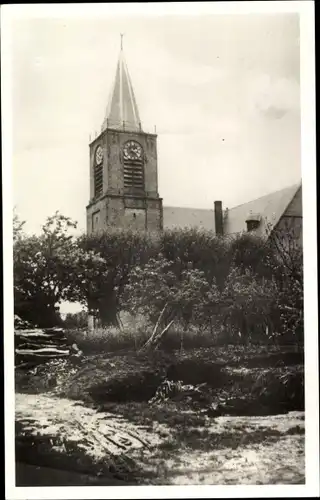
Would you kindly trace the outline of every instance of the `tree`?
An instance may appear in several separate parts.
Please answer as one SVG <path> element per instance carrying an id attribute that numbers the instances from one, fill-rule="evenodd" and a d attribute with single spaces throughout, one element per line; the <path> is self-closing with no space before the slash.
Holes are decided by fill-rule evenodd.
<path id="1" fill-rule="evenodd" d="M 88 324 L 88 313 L 84 310 L 83 310 L 76 313 L 67 313 L 63 323 L 65 328 L 70 329 L 86 329 Z"/>
<path id="2" fill-rule="evenodd" d="M 95 259 L 102 258 L 101 265 L 98 273 L 95 272 L 96 266 L 91 266 L 93 273 L 90 278 L 86 292 L 89 303 L 89 307 L 92 312 L 98 315 L 103 325 L 110 324 L 119 324 L 118 314 L 120 311 L 120 298 L 127 283 L 129 274 L 132 268 L 137 265 L 143 265 L 147 262 L 149 258 L 157 252 L 157 240 L 150 235 L 144 233 L 133 231 L 109 230 L 108 232 L 87 236 L 88 235 L 81 236 L 78 240 L 78 247 Z"/>
<path id="3" fill-rule="evenodd" d="M 273 275 L 271 263 L 275 261 L 274 249 L 269 244 L 267 238 L 255 234 L 245 232 L 235 235 L 230 242 L 230 257 L 231 263 L 230 270 L 233 268 L 238 268 L 244 274 L 247 270 L 251 273 L 258 276 L 271 279 Z"/>
<path id="4" fill-rule="evenodd" d="M 275 257 L 271 264 L 270 264 L 277 283 L 277 297 L 276 306 L 279 313 L 279 323 L 280 329 L 279 333 L 287 339 L 294 339 L 299 341 L 303 341 L 304 320 L 303 314 L 304 310 L 304 293 L 303 270 L 302 226 L 299 220 L 297 224 L 295 219 L 284 219 L 275 229 L 270 225 L 267 226 L 269 238 L 269 244 L 273 251 Z"/>
<path id="5" fill-rule="evenodd" d="M 105 269 L 105 262 L 100 256 L 85 252 L 78 246 L 76 238 L 69 231 L 76 228 L 77 223 L 57 212 L 52 216 L 47 218 L 40 235 L 26 236 L 16 239 L 14 243 L 14 282 L 15 312 L 22 317 L 43 327 L 52 326 L 60 322 L 58 311 L 61 301 L 79 301 L 86 304 L 88 290 L 92 276 L 100 272 L 101 268 Z"/>
<path id="6" fill-rule="evenodd" d="M 197 269 L 203 271 L 208 282 L 215 282 L 221 289 L 228 274 L 231 263 L 232 255 L 230 251 L 230 244 L 232 240 L 227 236 L 221 237 L 217 236 L 214 232 L 196 228 L 186 228 L 182 229 L 165 230 L 161 236 L 159 252 L 168 260 L 175 263 L 175 272 L 178 274 L 187 269 Z"/>
<path id="7" fill-rule="evenodd" d="M 14 242 L 24 237 L 23 229 L 24 224 L 25 226 L 25 221 L 21 221 L 19 216 L 14 209 L 13 218 L 13 240 Z"/>
<path id="8" fill-rule="evenodd" d="M 247 269 L 244 271 L 238 267 L 234 267 L 230 272 L 226 281 L 224 289 L 221 295 L 221 303 L 220 314 L 221 322 L 229 328 L 229 332 L 234 336 L 238 336 L 247 341 L 258 337 L 259 332 L 264 335 L 270 326 L 270 316 L 272 312 L 277 294 L 277 286 L 274 279 L 267 279 L 254 274 L 251 270 Z"/>
<path id="9" fill-rule="evenodd" d="M 143 266 L 136 266 L 130 271 L 128 282 L 124 289 L 121 302 L 123 308 L 133 314 L 139 313 L 144 315 L 156 326 L 148 343 L 156 343 L 161 340 L 161 336 L 166 332 L 173 321 L 177 322 L 182 328 L 183 333 L 191 322 L 199 325 L 204 319 L 208 313 L 212 314 L 219 302 L 219 293 L 216 285 L 207 281 L 203 271 L 196 269 L 192 269 L 192 264 L 187 268 L 177 275 L 175 262 L 166 260 L 161 254 L 157 259 L 152 258 Z M 161 333 L 157 334 L 160 327 Z"/>

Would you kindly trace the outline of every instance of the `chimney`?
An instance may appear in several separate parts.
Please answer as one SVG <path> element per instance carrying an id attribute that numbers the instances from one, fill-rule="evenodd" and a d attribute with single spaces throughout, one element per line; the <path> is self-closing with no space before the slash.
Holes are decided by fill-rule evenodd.
<path id="1" fill-rule="evenodd" d="M 215 229 L 216 235 L 223 235 L 223 219 L 222 206 L 222 202 L 220 201 L 215 201 L 214 204 L 215 225 Z"/>

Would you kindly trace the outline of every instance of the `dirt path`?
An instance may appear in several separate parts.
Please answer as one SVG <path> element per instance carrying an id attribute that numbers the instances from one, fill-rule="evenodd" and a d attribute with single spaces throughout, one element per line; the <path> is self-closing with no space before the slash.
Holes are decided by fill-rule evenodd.
<path id="1" fill-rule="evenodd" d="M 106 462 L 112 457 L 126 457 L 135 461 L 153 484 L 296 484 L 304 482 L 304 412 L 293 412 L 289 414 L 266 417 L 221 417 L 208 420 L 208 425 L 187 430 L 194 438 L 188 442 L 179 442 L 172 428 L 156 422 L 150 427 L 137 425 L 118 415 L 107 413 L 100 413 L 77 402 L 43 395 L 16 394 L 16 420 L 20 426 L 19 432 L 35 439 L 38 435 L 49 440 L 51 444 L 50 453 L 67 454 L 70 446 L 87 457 L 92 466 Z"/>
<path id="2" fill-rule="evenodd" d="M 131 423 L 120 416 L 107 413 L 99 413 L 79 402 L 42 395 L 36 395 L 16 394 L 16 420 L 23 424 L 24 430 L 36 435 L 40 432 L 42 436 L 58 436 L 68 441 L 79 443 L 86 453 L 95 460 L 103 459 L 106 454 L 117 455 L 128 453 L 133 449 L 149 449 L 161 442 L 156 433 L 147 433 L 143 428 Z"/>

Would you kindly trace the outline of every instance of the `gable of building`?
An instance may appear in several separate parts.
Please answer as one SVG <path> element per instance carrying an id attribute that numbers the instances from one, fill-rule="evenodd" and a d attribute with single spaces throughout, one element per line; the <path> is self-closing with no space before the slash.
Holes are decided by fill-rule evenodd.
<path id="1" fill-rule="evenodd" d="M 275 228 L 278 233 L 287 234 L 289 241 L 293 239 L 300 245 L 302 245 L 302 238 L 303 234 L 302 229 L 303 222 L 302 211 L 302 187 L 301 184 L 288 206 L 279 220 Z"/>
<path id="2" fill-rule="evenodd" d="M 293 198 L 287 207 L 283 215 L 283 216 L 288 217 L 302 217 L 302 188 L 301 184 L 300 184 Z"/>
<path id="3" fill-rule="evenodd" d="M 239 233 L 247 230 L 246 220 L 253 215 L 260 219 L 255 233 L 261 236 L 267 235 L 268 224 L 275 228 L 287 210 L 290 215 L 289 207 L 290 205 L 292 214 L 294 211 L 302 213 L 302 203 L 300 210 L 299 205 L 299 196 L 296 197 L 300 187 L 301 191 L 301 184 L 297 184 L 288 187 L 235 207 L 228 210 L 225 219 L 224 226 L 226 234 L 230 234 Z"/>

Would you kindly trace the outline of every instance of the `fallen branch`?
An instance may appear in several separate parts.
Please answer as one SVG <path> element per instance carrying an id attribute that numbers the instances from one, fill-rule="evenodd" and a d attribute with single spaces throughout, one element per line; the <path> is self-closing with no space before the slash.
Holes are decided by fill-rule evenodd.
<path id="1" fill-rule="evenodd" d="M 169 322 L 169 323 L 162 331 L 154 340 L 152 345 L 156 347 L 159 346 L 161 340 L 164 335 L 169 329 L 173 323 L 174 321 L 174 319 Z"/>
<path id="2" fill-rule="evenodd" d="M 146 342 L 140 349 L 140 351 L 146 348 L 150 344 L 152 343 L 155 337 L 157 330 L 162 319 L 165 311 L 168 305 L 168 303 L 166 303 L 163 308 L 159 316 L 156 324 L 152 333 L 150 337 Z"/>
<path id="3" fill-rule="evenodd" d="M 121 320 L 120 316 L 117 312 L 116 317 L 116 319 L 119 330 L 122 332 L 124 331 L 123 324 Z"/>

